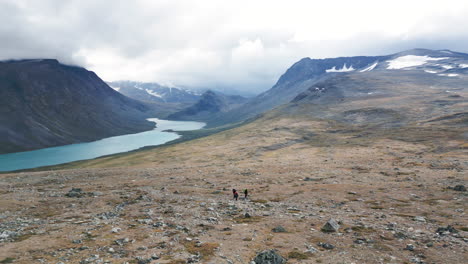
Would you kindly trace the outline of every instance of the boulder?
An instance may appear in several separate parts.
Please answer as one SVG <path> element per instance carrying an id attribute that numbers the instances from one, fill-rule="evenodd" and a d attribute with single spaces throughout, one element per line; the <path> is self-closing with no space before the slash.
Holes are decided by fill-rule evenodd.
<path id="1" fill-rule="evenodd" d="M 458 233 L 458 230 L 453 227 L 454 226 L 449 225 L 446 227 L 439 227 L 436 231 L 439 235 L 443 235 L 451 233 Z"/>
<path id="2" fill-rule="evenodd" d="M 454 188 L 453 186 L 453 190 L 457 191 L 466 192 L 467 190 L 465 186 L 463 185 L 456 185 Z"/>
<path id="3" fill-rule="evenodd" d="M 274 250 L 266 250 L 261 252 L 254 258 L 253 262 L 256 264 L 282 264 L 286 263 L 286 259 L 285 259 Z"/>
<path id="4" fill-rule="evenodd" d="M 325 249 L 330 250 L 335 248 L 335 246 L 329 243 L 325 243 L 319 242 L 317 245 Z"/>
<path id="5" fill-rule="evenodd" d="M 337 232 L 339 230 L 340 226 L 335 219 L 332 218 L 327 221 L 327 222 L 321 229 L 322 232 L 328 232 L 326 233 L 333 232 Z"/>
<path id="6" fill-rule="evenodd" d="M 66 194 L 64 195 L 67 197 L 76 198 L 80 198 L 84 196 L 86 193 L 83 192 L 81 188 L 73 188 Z"/>
<path id="7" fill-rule="evenodd" d="M 272 232 L 277 233 L 283 233 L 287 232 L 285 228 L 281 226 L 278 226 L 274 228 L 273 227 Z"/>

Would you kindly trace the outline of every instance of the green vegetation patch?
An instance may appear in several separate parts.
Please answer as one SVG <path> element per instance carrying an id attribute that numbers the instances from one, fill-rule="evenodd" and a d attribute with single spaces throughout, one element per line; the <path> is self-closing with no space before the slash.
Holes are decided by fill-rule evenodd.
<path id="1" fill-rule="evenodd" d="M 201 256 L 202 260 L 207 260 L 213 256 L 215 252 L 216 249 L 220 247 L 219 243 L 203 243 L 199 245 L 196 242 L 192 241 L 188 241 L 182 244 L 184 245 L 184 246 L 187 251 L 192 254 L 197 254 L 198 252 Z"/>
<path id="2" fill-rule="evenodd" d="M 288 258 L 302 260 L 308 259 L 309 257 L 309 255 L 308 254 L 297 251 L 292 251 L 288 253 Z"/>
<path id="3" fill-rule="evenodd" d="M 14 263 L 12 262 L 16 259 L 14 258 L 8 257 L 6 258 L 1 261 L 0 262 L 0 263 L 4 264 L 9 263 Z"/>

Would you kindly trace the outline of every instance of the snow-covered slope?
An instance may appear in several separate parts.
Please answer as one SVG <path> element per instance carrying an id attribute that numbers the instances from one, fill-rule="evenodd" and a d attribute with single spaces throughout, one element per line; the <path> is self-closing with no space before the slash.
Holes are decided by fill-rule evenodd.
<path id="1" fill-rule="evenodd" d="M 170 103 L 194 103 L 199 100 L 200 94 L 195 91 L 190 90 L 177 87 L 164 86 L 157 83 L 147 83 L 128 81 L 119 81 L 115 82 L 108 82 L 109 86 L 123 94 L 131 98 L 143 101 L 165 102 Z"/>
<path id="2" fill-rule="evenodd" d="M 434 58 L 427 56 L 405 55 L 407 56 L 401 56 L 396 58 L 392 60 L 387 61 L 388 65 L 387 69 L 402 69 L 415 66 L 420 66 L 425 64 L 431 61 L 436 61 L 448 59 L 447 57 L 438 58 Z"/>

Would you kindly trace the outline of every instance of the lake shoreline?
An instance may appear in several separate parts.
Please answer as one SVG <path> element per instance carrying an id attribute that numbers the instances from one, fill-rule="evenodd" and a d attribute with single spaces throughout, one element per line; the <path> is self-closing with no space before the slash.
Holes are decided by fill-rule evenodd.
<path id="1" fill-rule="evenodd" d="M 187 121 L 173 121 L 154 118 L 149 118 L 148 121 L 155 122 L 155 128 L 149 131 L 106 138 L 97 141 L 80 143 L 29 151 L 4 154 L 0 155 L 0 173 L 7 173 L 51 167 L 71 163 L 130 152 L 139 150 L 146 147 L 154 147 L 162 145 L 175 140 L 179 140 L 182 136 L 178 132 L 197 130 L 202 129 L 206 124 L 201 122 Z"/>

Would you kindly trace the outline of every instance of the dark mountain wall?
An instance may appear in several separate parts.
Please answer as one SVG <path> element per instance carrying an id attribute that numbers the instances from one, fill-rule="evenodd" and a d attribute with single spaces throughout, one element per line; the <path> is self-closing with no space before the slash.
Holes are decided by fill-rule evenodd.
<path id="1" fill-rule="evenodd" d="M 22 60 L 0 62 L 0 153 L 15 152 L 60 145 L 94 140 L 106 137 L 149 130 L 154 127 L 154 123 L 145 120 L 151 108 L 142 103 L 124 96 L 113 90 L 94 73 L 83 68 L 63 65 L 56 60 Z"/>

